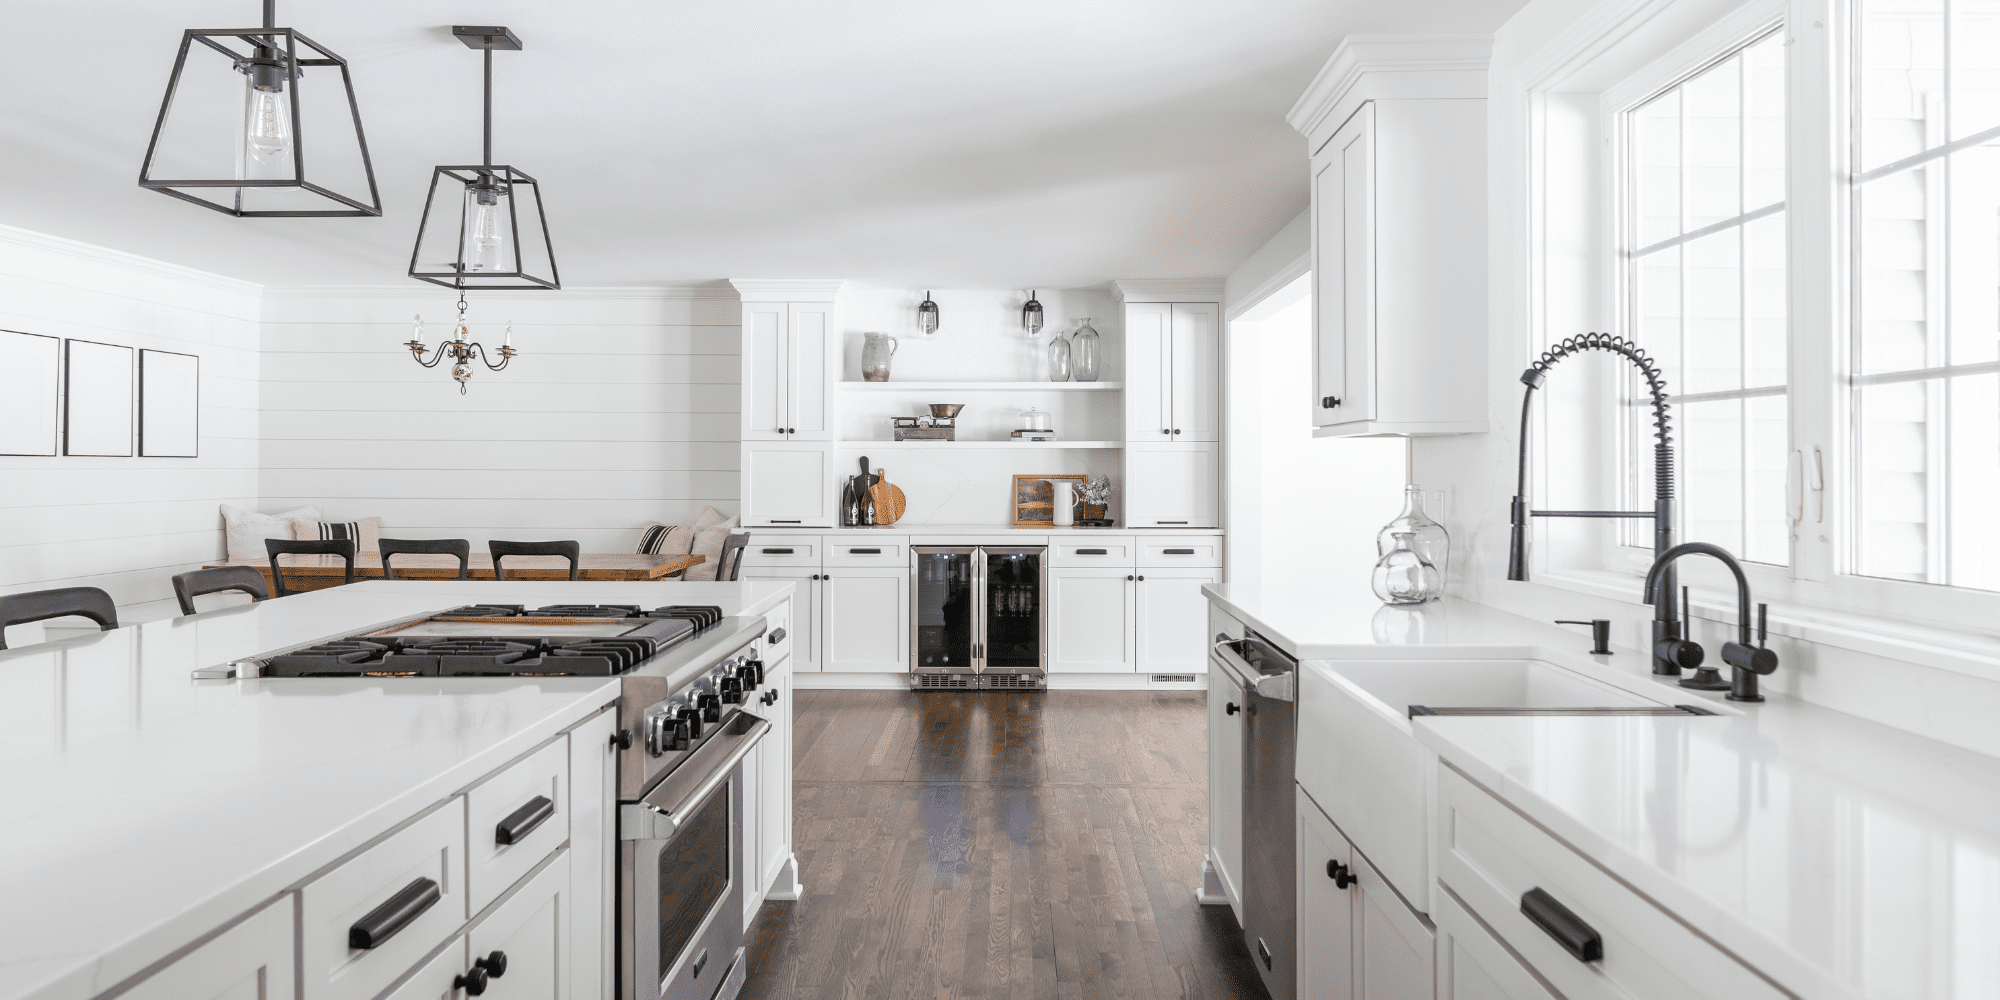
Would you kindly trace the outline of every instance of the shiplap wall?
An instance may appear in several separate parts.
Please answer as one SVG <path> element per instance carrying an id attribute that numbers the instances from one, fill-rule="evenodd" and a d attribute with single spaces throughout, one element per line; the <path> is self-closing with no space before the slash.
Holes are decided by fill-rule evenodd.
<path id="1" fill-rule="evenodd" d="M 413 314 L 423 314 L 430 348 L 449 338 L 456 315 L 454 292 L 412 287 L 269 289 L 264 299 L 261 468 L 261 493 L 266 510 L 318 503 L 330 520 L 380 516 L 391 537 L 468 538 L 478 551 L 488 539 L 576 539 L 586 551 L 631 551 L 646 520 L 678 521 L 709 504 L 728 515 L 737 512 L 740 375 L 740 303 L 729 287 L 495 292 L 470 297 L 471 338 L 497 350 L 510 317 L 519 355 L 503 373 L 479 366 L 462 396 L 444 364 L 426 371 L 401 344 L 410 338 Z"/>
<path id="2" fill-rule="evenodd" d="M 76 585 L 101 587 L 114 598 L 123 620 L 142 621 L 176 614 L 169 577 L 224 554 L 218 504 L 257 505 L 260 286 L 22 230 L 0 227 L 0 328 L 200 356 L 199 458 L 0 457 L 0 594 Z"/>

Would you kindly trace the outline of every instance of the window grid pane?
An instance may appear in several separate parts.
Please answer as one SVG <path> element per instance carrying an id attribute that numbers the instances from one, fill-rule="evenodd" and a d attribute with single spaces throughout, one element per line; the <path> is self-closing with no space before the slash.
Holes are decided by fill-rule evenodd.
<path id="1" fill-rule="evenodd" d="M 1788 440 L 1786 387 L 1789 367 L 1785 212 L 1785 55 L 1781 33 L 1773 31 L 1628 113 L 1628 204 L 1632 213 L 1626 274 L 1631 334 L 1662 367 L 1674 399 L 1680 538 L 1713 542 L 1751 561 L 1784 564 L 1789 561 L 1789 533 L 1783 497 Z M 1636 375 L 1628 380 L 1628 504 L 1647 508 L 1653 493 L 1650 406 Z M 1625 544 L 1650 548 L 1650 528 L 1643 521 L 1624 523 Z M 1745 216 L 1775 206 L 1777 211 L 1746 222 Z M 1684 236 L 1709 227 L 1720 227 L 1693 240 Z"/>

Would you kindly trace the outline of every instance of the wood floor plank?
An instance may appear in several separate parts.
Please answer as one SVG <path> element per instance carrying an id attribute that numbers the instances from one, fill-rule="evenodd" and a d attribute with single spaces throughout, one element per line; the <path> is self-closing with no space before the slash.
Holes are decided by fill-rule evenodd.
<path id="1" fill-rule="evenodd" d="M 979 692 L 807 691 L 794 702 L 794 847 L 806 891 L 801 901 L 766 903 L 751 932 L 743 998 L 856 998 L 998 1000 L 1066 998 L 1258 998 L 1266 996 L 1228 907 L 1199 907 L 1194 898 L 1206 842 L 1206 708 L 1201 694 L 1138 692 Z"/>

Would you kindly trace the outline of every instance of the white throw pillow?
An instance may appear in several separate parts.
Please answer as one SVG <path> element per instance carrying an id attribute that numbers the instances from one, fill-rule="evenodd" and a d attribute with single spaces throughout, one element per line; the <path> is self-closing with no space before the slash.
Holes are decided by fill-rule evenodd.
<path id="1" fill-rule="evenodd" d="M 687 580 L 714 581 L 719 567 L 719 557 L 725 538 L 740 526 L 740 518 L 734 516 L 696 532 L 691 554 L 705 556 L 705 561 L 687 570 L 683 578 Z"/>
<path id="2" fill-rule="evenodd" d="M 381 517 L 372 517 L 353 521 L 337 522 L 306 518 L 295 518 L 291 520 L 292 538 L 296 540 L 352 540 L 356 542 L 356 553 L 373 553 L 378 550 L 381 525 Z"/>
<path id="3" fill-rule="evenodd" d="M 241 559 L 268 560 L 268 555 L 263 544 L 266 538 L 293 539 L 290 520 L 294 518 L 318 519 L 321 515 L 320 507 L 310 505 L 273 515 L 262 514 L 222 503 L 220 509 L 225 525 L 228 558 L 232 560 Z"/>

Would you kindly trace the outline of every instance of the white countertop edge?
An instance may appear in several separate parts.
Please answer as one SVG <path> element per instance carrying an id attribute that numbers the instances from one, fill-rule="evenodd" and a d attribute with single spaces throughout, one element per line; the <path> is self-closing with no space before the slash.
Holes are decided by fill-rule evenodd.
<path id="1" fill-rule="evenodd" d="M 1516 783 L 1427 722 L 1412 728 L 1419 742 L 1438 754 L 1441 764 L 1452 767 L 1541 828 L 1705 938 L 1798 996 L 1864 999 L 1864 995 L 1824 973 L 1818 967 L 1775 941 L 1755 926 L 1743 922 L 1701 897 L 1683 882 L 1600 837 L 1524 785 Z"/>
<path id="2" fill-rule="evenodd" d="M 621 689 L 616 679 L 539 680 L 541 687 L 576 684 L 577 697 L 564 707 L 370 811 L 308 843 L 280 861 L 221 887 L 150 929 L 117 942 L 98 955 L 72 963 L 34 982 L 22 982 L 10 973 L 0 988 L 0 1000 L 87 1000 L 178 955 L 228 922 L 261 908 L 285 892 L 300 886 L 357 850 L 389 834 L 615 702 Z M 246 680 L 232 683 L 254 685 L 287 681 Z"/>

